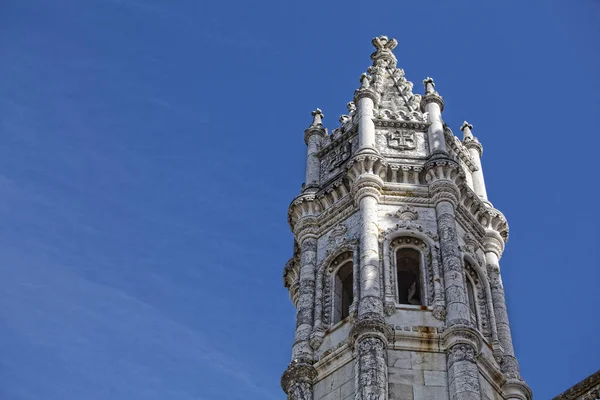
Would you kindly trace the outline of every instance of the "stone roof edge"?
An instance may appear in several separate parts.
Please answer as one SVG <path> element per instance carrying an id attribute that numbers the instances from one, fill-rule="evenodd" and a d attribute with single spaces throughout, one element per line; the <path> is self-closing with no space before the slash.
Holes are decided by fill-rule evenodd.
<path id="1" fill-rule="evenodd" d="M 559 395 L 553 398 L 553 400 L 573 400 L 577 399 L 579 395 L 584 394 L 588 390 L 592 388 L 596 385 L 600 384 L 600 370 L 597 371 L 581 381 L 565 391 Z"/>

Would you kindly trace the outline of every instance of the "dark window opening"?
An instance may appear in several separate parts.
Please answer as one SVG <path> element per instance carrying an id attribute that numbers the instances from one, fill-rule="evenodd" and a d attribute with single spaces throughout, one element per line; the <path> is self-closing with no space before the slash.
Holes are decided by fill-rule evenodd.
<path id="1" fill-rule="evenodd" d="M 396 257 L 397 267 L 398 302 L 401 304 L 421 305 L 420 265 L 420 253 L 413 249 L 405 248 L 397 251 Z"/>
<path id="2" fill-rule="evenodd" d="M 353 266 L 352 262 L 347 262 L 341 267 L 339 269 L 336 275 L 335 284 L 335 300 L 334 304 L 335 310 L 335 322 L 339 322 L 349 316 L 350 312 L 350 307 L 353 301 L 353 285 Z"/>

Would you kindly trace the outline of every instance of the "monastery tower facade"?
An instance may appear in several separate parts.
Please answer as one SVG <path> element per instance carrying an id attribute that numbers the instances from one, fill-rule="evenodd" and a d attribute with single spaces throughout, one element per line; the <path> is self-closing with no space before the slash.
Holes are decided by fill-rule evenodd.
<path id="1" fill-rule="evenodd" d="M 459 140 L 442 120 L 444 103 L 431 78 L 424 79 L 424 95 L 413 94 L 413 84 L 406 79 L 393 53 L 397 40 L 381 36 L 373 40 L 372 66 L 363 74 L 347 114 L 340 117 L 340 126 L 329 134 L 322 124 L 323 114 L 318 108 L 303 136 L 308 147 L 305 185 L 289 207 L 289 222 L 294 235 L 294 253 L 284 269 L 284 283 L 298 312 L 291 362 L 282 377 L 282 387 L 290 400 L 485 399 L 531 399 L 531 392 L 520 375 L 513 348 L 499 263 L 509 233 L 506 218 L 488 201 L 480 159 L 483 150 L 469 123 L 462 124 L 463 140 Z"/>

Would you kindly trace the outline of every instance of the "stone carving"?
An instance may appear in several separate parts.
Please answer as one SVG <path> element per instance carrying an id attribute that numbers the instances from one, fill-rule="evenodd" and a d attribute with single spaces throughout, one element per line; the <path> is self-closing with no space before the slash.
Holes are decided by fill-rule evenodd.
<path id="1" fill-rule="evenodd" d="M 448 368 L 451 368 L 455 362 L 463 361 L 467 361 L 474 362 L 476 354 L 476 350 L 471 346 L 467 344 L 457 344 L 452 347 L 448 353 Z"/>
<path id="2" fill-rule="evenodd" d="M 357 400 L 387 400 L 387 360 L 386 356 L 387 350 L 386 345 L 380 338 L 374 337 L 368 337 L 360 340 L 357 346 L 357 376 L 358 386 L 355 398 Z"/>
<path id="3" fill-rule="evenodd" d="M 411 150 L 416 148 L 415 137 L 415 132 L 411 131 L 390 131 L 387 136 L 388 144 L 390 148 L 401 150 Z"/>
<path id="4" fill-rule="evenodd" d="M 427 123 L 428 119 L 428 113 L 422 113 L 418 111 L 408 111 L 400 109 L 393 111 L 389 109 L 378 109 L 374 114 L 376 118 L 383 119 L 403 121 L 413 121 Z"/>
<path id="5" fill-rule="evenodd" d="M 328 253 L 339 247 L 343 241 L 348 228 L 343 224 L 338 224 L 330 231 L 329 240 L 329 244 L 327 250 Z"/>
<path id="6" fill-rule="evenodd" d="M 328 171 L 332 171 L 338 168 L 345 162 L 349 159 L 352 153 L 352 145 L 349 141 L 342 144 L 335 149 L 330 152 L 326 159 L 326 163 Z"/>
<path id="7" fill-rule="evenodd" d="M 356 107 L 355 103 L 351 101 L 352 102 L 348 102 L 346 106 L 350 115 L 354 115 L 356 111 Z"/>
<path id="8" fill-rule="evenodd" d="M 288 400 L 313 400 L 312 391 L 312 381 L 317 377 L 317 372 L 311 364 L 303 360 L 295 360 L 291 362 L 281 378 L 281 387 L 288 396 Z"/>
<path id="9" fill-rule="evenodd" d="M 401 220 L 410 221 L 414 221 L 418 219 L 419 215 L 415 208 L 413 206 L 407 205 L 409 206 L 404 206 L 400 207 L 396 213 L 395 212 L 394 216 Z"/>

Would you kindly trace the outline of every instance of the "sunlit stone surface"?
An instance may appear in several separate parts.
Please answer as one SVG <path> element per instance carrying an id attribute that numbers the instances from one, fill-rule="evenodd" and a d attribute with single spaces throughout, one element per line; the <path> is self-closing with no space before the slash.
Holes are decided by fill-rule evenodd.
<path id="1" fill-rule="evenodd" d="M 521 378 L 512 343 L 499 262 L 509 233 L 505 217 L 489 203 L 480 159 L 483 149 L 466 121 L 462 126 L 462 141 L 443 123 L 444 102 L 431 78 L 424 79 L 424 95 L 413 94 L 413 84 L 406 79 L 393 53 L 397 40 L 381 36 L 373 40 L 372 64 L 362 76 L 346 114 L 339 117 L 340 125 L 330 132 L 323 126 L 325 115 L 319 108 L 312 113 L 314 119 L 304 134 L 307 150 L 306 182 L 289 208 L 289 222 L 295 238 L 293 256 L 285 266 L 284 281 L 298 312 L 292 361 L 282 377 L 282 386 L 290 400 L 485 399 L 532 399 L 531 391 Z"/>

